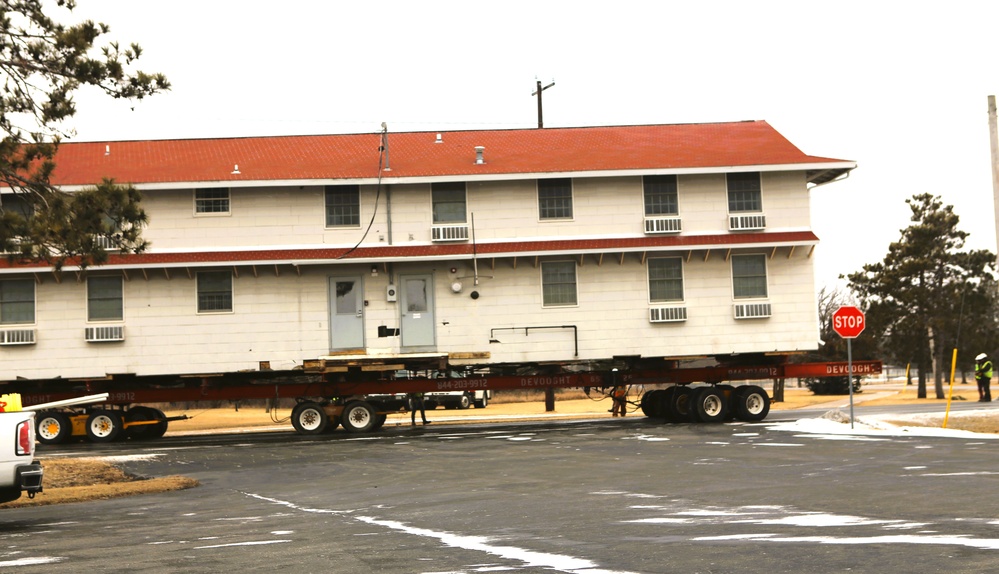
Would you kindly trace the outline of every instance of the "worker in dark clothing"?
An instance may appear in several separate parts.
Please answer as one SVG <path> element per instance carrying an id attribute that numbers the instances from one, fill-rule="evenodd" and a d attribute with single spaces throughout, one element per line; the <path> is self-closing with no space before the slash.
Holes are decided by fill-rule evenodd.
<path id="1" fill-rule="evenodd" d="M 410 393 L 408 397 L 409 398 L 411 415 L 411 426 L 415 426 L 415 418 L 417 409 L 419 409 L 421 415 L 422 421 L 424 425 L 430 424 L 426 417 L 424 399 L 424 393 Z"/>
<path id="2" fill-rule="evenodd" d="M 979 402 L 991 402 L 990 384 L 993 373 L 993 365 L 985 353 L 980 353 L 976 358 L 975 375 L 979 393 Z"/>

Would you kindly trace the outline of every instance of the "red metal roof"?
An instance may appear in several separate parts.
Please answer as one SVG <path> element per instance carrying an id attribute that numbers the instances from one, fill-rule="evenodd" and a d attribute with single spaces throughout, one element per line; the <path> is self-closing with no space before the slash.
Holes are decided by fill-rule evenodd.
<path id="1" fill-rule="evenodd" d="M 401 178 L 639 170 L 658 170 L 772 165 L 841 164 L 845 161 L 806 155 L 764 121 L 723 123 L 466 131 L 441 132 L 441 141 L 437 144 L 437 132 L 388 133 L 388 171 L 381 171 L 382 177 Z M 60 144 L 53 181 L 56 185 L 91 185 L 108 176 L 121 183 L 144 184 L 183 182 L 224 182 L 286 180 L 374 179 L 379 176 L 379 149 L 382 133 L 291 136 L 245 138 L 65 143 Z M 475 164 L 475 146 L 483 146 L 485 163 Z M 239 173 L 232 173 L 238 164 Z"/>
<path id="2" fill-rule="evenodd" d="M 363 246 L 351 251 L 347 248 L 309 248 L 167 253 L 146 253 L 134 255 L 111 255 L 103 268 L 118 266 L 137 267 L 231 265 L 309 263 L 327 263 L 340 260 L 346 263 L 359 263 L 407 258 L 424 258 L 447 257 L 458 259 L 470 259 L 473 255 L 473 245 L 469 243 L 380 246 Z M 818 243 L 818 238 L 811 231 L 742 233 L 690 236 L 649 236 L 626 238 L 559 240 L 560 239 L 476 244 L 474 253 L 483 258 L 508 257 L 543 253 L 549 255 L 601 252 L 639 251 L 643 249 L 712 249 L 738 245 L 760 245 L 770 247 L 776 245 L 804 245 Z M 46 262 L 12 262 L 0 258 L 0 269 L 29 271 L 51 268 Z"/>

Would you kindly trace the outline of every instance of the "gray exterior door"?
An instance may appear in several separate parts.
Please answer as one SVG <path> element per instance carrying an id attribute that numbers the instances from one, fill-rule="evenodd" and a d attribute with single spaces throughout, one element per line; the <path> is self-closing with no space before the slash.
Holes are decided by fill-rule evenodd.
<path id="1" fill-rule="evenodd" d="M 432 275 L 401 275 L 400 306 L 401 316 L 401 347 L 435 347 L 434 291 Z"/>
<path id="2" fill-rule="evenodd" d="M 329 277 L 330 324 L 330 344 L 331 350 L 355 349 L 364 349 L 363 284 L 361 276 L 347 276 L 343 277 Z"/>

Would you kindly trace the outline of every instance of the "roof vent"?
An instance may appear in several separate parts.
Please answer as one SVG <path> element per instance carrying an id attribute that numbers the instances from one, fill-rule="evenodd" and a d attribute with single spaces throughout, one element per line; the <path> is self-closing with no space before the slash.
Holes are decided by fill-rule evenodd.
<path id="1" fill-rule="evenodd" d="M 475 164 L 485 164 L 484 158 L 484 154 L 485 146 L 475 146 L 476 158 Z"/>
<path id="2" fill-rule="evenodd" d="M 241 174 L 238 164 L 235 164 L 232 172 L 230 173 L 233 174 Z"/>
<path id="3" fill-rule="evenodd" d="M 436 136 L 435 144 L 438 144 L 443 143 L 442 136 L 442 134 L 441 133 L 437 133 Z"/>
<path id="4" fill-rule="evenodd" d="M 110 145 L 106 145 L 105 148 L 105 156 L 109 156 L 110 154 Z"/>

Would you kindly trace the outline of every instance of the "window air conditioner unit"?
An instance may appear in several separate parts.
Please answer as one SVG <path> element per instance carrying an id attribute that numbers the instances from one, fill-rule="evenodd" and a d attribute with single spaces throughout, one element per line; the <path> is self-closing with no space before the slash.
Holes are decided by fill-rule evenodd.
<path id="1" fill-rule="evenodd" d="M 115 342 L 124 340 L 124 326 L 105 326 L 101 327 L 87 327 L 85 330 L 85 338 L 87 342 Z"/>
<path id="2" fill-rule="evenodd" d="M 734 305 L 734 319 L 748 319 L 767 318 L 771 316 L 771 303 L 745 303 Z"/>
<path id="3" fill-rule="evenodd" d="M 645 217 L 645 234 L 672 233 L 678 233 L 682 231 L 681 220 L 679 216 L 657 216 L 653 217 Z"/>
<path id="4" fill-rule="evenodd" d="M 756 214 L 752 215 L 729 215 L 729 229 L 732 231 L 762 230 L 766 228 L 766 220 L 764 214 Z"/>
<path id="5" fill-rule="evenodd" d="M 431 235 L 432 241 L 438 242 L 455 241 L 467 241 L 469 238 L 469 226 L 466 224 L 460 224 L 458 225 L 433 225 L 431 229 Z"/>
<path id="6" fill-rule="evenodd" d="M 687 320 L 687 312 L 686 307 L 654 307 L 649 309 L 650 313 L 649 319 L 652 323 L 675 322 L 682 322 Z"/>
<path id="7" fill-rule="evenodd" d="M 0 330 L 0 345 L 30 345 L 35 344 L 35 329 L 8 329 L 6 330 Z"/>

